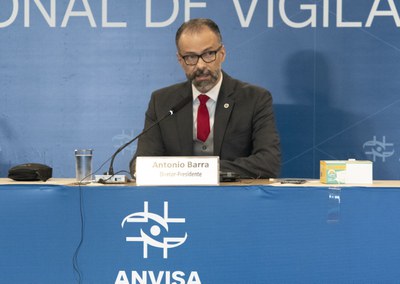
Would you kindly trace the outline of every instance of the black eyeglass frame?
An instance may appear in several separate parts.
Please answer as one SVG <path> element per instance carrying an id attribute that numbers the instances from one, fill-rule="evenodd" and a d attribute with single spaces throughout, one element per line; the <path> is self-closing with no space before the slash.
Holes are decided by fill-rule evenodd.
<path id="1" fill-rule="evenodd" d="M 222 44 L 215 50 L 213 50 L 207 51 L 199 55 L 198 54 L 194 54 L 182 55 L 179 53 L 178 53 L 184 61 L 186 65 L 191 66 L 196 66 L 198 62 L 200 57 L 205 63 L 210 63 L 215 61 L 217 57 L 217 53 L 220 51 L 223 46 L 223 44 Z M 188 57 L 194 57 L 195 55 L 197 59 L 195 63 L 188 63 L 187 61 Z M 207 60 L 202 56 L 206 55 L 207 54 L 213 55 L 213 59 L 211 60 Z"/>

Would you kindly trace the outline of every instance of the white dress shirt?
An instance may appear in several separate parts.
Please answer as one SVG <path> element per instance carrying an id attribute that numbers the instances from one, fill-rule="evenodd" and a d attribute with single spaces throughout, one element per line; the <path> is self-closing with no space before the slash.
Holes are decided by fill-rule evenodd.
<path id="1" fill-rule="evenodd" d="M 209 113 L 210 121 L 210 130 L 212 133 L 213 129 L 214 120 L 216 105 L 217 101 L 219 92 L 221 87 L 223 78 L 222 79 L 222 74 L 221 72 L 221 77 L 219 81 L 216 86 L 213 87 L 209 92 L 205 93 L 201 93 L 196 89 L 194 85 L 192 85 L 193 101 L 193 140 L 197 140 L 197 114 L 200 103 L 198 97 L 200 94 L 204 94 L 211 98 L 207 101 L 206 105 Z"/>

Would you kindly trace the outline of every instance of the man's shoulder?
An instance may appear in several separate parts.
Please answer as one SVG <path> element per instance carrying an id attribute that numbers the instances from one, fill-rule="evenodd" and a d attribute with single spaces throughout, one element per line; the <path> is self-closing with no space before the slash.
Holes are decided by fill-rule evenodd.
<path id="1" fill-rule="evenodd" d="M 224 77 L 225 83 L 223 87 L 225 88 L 227 92 L 232 92 L 242 94 L 242 95 L 247 94 L 257 95 L 257 94 L 261 95 L 270 94 L 269 90 L 261 86 L 251 83 L 234 78 L 224 73 Z"/>
<path id="2" fill-rule="evenodd" d="M 182 82 L 174 84 L 158 89 L 153 92 L 153 95 L 157 96 L 160 95 L 170 95 L 174 96 L 186 91 L 190 91 L 190 86 L 187 81 L 186 82 Z"/>

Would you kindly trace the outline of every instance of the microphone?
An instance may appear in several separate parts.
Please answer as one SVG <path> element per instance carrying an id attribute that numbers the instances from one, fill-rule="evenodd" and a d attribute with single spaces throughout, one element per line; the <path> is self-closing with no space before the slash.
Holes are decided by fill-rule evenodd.
<path id="1" fill-rule="evenodd" d="M 128 146 L 140 137 L 146 133 L 161 122 L 168 117 L 173 115 L 177 112 L 181 110 L 185 105 L 192 101 L 192 97 L 188 96 L 183 99 L 170 109 L 166 114 L 140 133 L 135 137 L 117 149 L 117 151 L 112 155 L 109 168 L 107 175 L 113 176 L 114 175 L 114 171 L 113 166 L 114 160 L 118 153 Z M 101 181 L 105 182 L 104 177 Z"/>

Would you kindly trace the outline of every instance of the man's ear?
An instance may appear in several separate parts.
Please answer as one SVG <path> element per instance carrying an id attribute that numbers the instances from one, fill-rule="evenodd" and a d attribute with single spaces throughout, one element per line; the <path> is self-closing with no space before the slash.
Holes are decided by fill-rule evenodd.
<path id="1" fill-rule="evenodd" d="M 221 51 L 220 49 L 220 53 L 222 56 L 221 62 L 224 62 L 225 60 L 226 55 L 226 51 L 225 46 L 222 46 Z"/>

